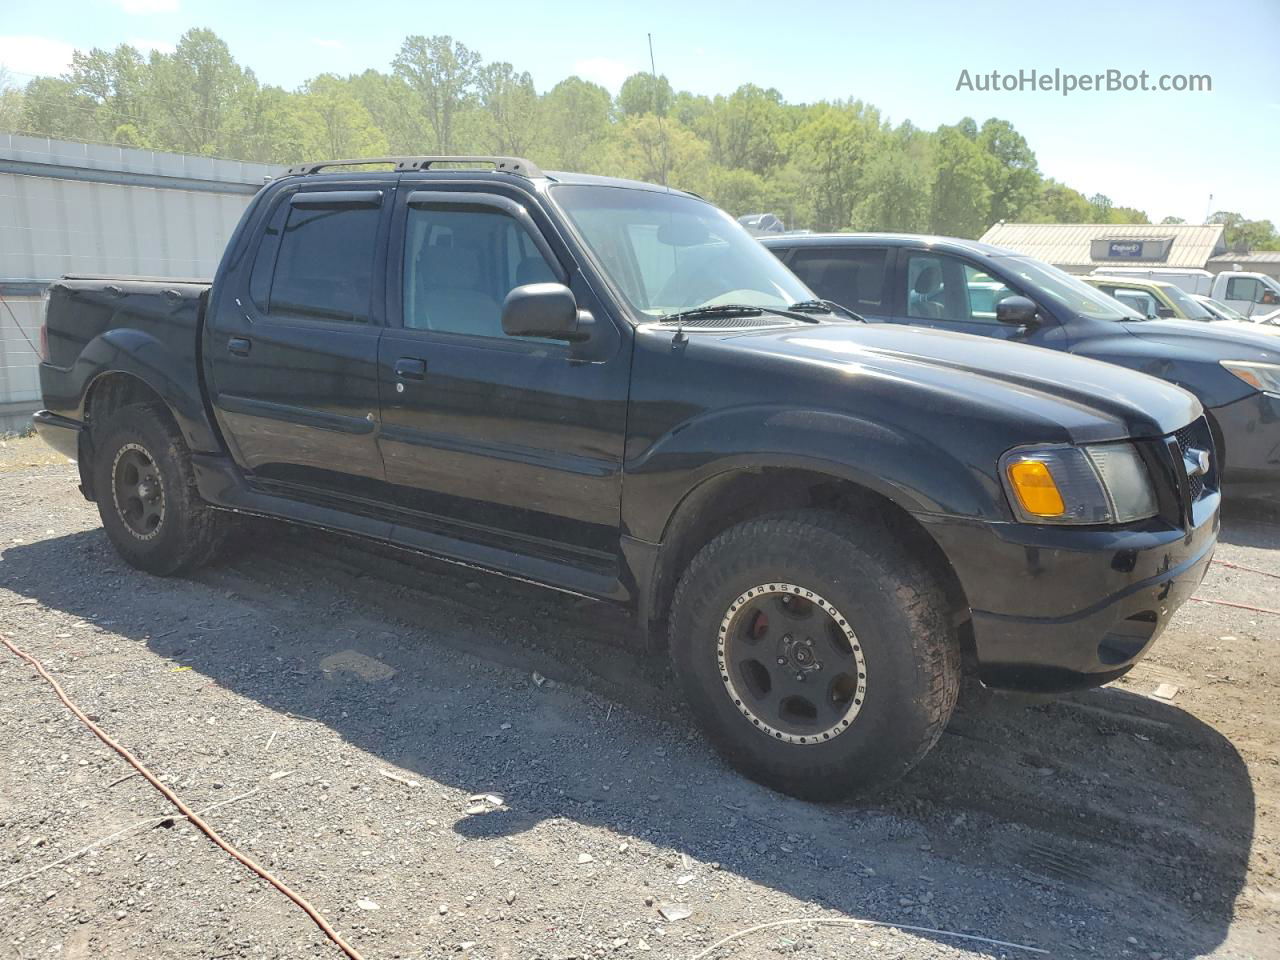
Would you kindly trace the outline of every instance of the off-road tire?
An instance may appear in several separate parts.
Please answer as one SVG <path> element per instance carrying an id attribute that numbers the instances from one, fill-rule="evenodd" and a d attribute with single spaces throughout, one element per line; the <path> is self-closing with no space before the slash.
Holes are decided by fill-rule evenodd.
<path id="1" fill-rule="evenodd" d="M 889 783 L 906 773 L 931 750 L 946 726 L 956 702 L 961 673 L 960 650 L 953 617 L 936 577 L 883 526 L 854 520 L 837 512 L 803 510 L 746 521 L 718 535 L 695 556 L 677 586 L 671 610 L 669 648 L 674 673 L 692 710 L 714 747 L 745 775 L 782 792 L 810 800 L 835 799 Z M 717 653 L 719 635 L 729 613 L 749 590 L 775 583 L 792 584 L 812 592 L 842 616 L 855 633 L 866 678 L 860 706 L 846 728 L 830 738 L 787 743 L 756 725 L 731 693 Z"/>
<path id="2" fill-rule="evenodd" d="M 160 577 L 189 573 L 213 558 L 226 537 L 231 517 L 206 505 L 196 488 L 189 450 L 164 406 L 152 402 L 125 405 L 96 427 L 93 439 L 94 459 L 92 466 L 95 497 L 106 534 L 119 553 L 131 565 Z M 116 475 L 124 457 L 154 464 L 154 474 L 159 487 L 161 520 L 150 530 L 139 532 L 136 519 L 131 526 L 129 500 L 118 493 Z"/>

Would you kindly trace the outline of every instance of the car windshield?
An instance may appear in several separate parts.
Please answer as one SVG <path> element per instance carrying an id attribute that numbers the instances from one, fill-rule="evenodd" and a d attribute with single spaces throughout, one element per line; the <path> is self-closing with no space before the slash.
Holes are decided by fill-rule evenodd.
<path id="1" fill-rule="evenodd" d="M 1106 321 L 1131 321 L 1144 319 L 1139 313 L 1077 278 L 1055 267 L 1027 257 L 1000 257 L 1000 262 L 1007 272 L 1022 280 L 1024 287 L 1079 315 Z"/>
<path id="2" fill-rule="evenodd" d="M 732 218 L 709 203 L 681 194 L 612 186 L 564 184 L 551 187 L 551 197 L 565 213 L 594 257 L 636 311 L 650 317 L 659 318 L 701 307 L 732 304 L 781 309 L 816 296 Z"/>
<path id="3" fill-rule="evenodd" d="M 1215 318 L 1204 306 L 1180 288 L 1171 284 L 1161 286 L 1162 292 L 1169 298 L 1186 318 L 1201 321 L 1211 321 Z"/>
<path id="4" fill-rule="evenodd" d="M 1217 312 L 1222 318 L 1227 320 L 1248 322 L 1249 318 L 1227 305 L 1216 299 L 1201 300 L 1211 312 Z"/>

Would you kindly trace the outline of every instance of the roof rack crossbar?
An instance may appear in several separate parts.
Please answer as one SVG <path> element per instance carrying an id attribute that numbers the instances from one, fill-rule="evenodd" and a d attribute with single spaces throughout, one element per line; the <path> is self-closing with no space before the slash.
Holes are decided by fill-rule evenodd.
<path id="1" fill-rule="evenodd" d="M 437 164 L 472 163 L 491 164 L 496 172 L 505 172 L 529 178 L 542 177 L 542 171 L 529 160 L 517 157 L 493 156 L 390 156 L 368 158 L 336 160 L 301 164 L 286 169 L 286 175 L 312 175 L 328 168 L 380 164 L 392 164 L 398 172 L 425 171 Z"/>

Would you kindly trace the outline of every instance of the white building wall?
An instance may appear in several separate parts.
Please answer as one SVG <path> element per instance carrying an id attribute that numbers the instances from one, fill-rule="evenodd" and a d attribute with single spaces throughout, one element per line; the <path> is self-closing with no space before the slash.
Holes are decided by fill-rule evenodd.
<path id="1" fill-rule="evenodd" d="M 280 173 L 280 168 L 250 163 L 0 134 L 0 432 L 25 429 L 39 401 L 37 344 L 43 304 L 32 283 L 46 283 L 68 273 L 199 278 L 211 278 L 240 215 L 266 177 Z"/>

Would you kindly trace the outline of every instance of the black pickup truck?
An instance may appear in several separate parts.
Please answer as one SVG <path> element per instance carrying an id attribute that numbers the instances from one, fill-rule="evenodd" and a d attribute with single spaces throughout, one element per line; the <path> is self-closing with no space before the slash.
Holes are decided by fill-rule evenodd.
<path id="1" fill-rule="evenodd" d="M 992 687 L 1056 692 L 1113 680 L 1138 661 L 1203 576 L 1217 539 L 1219 496 L 1211 435 L 1198 400 L 1168 383 L 1109 365 L 1034 348 L 935 331 L 866 324 L 815 295 L 727 215 L 693 195 L 635 182 L 541 171 L 523 159 L 403 158 L 354 171 L 349 163 L 302 166 L 265 186 L 247 209 L 212 282 L 68 276 L 51 287 L 38 431 L 79 464 L 83 493 L 98 504 L 107 535 L 130 564 L 163 576 L 185 572 L 212 556 L 235 513 L 271 516 L 353 534 L 634 609 L 644 639 L 664 638 L 689 704 L 719 750 L 749 775 L 801 797 L 832 797 L 902 775 L 930 749 L 949 720 L 965 661 Z"/>

